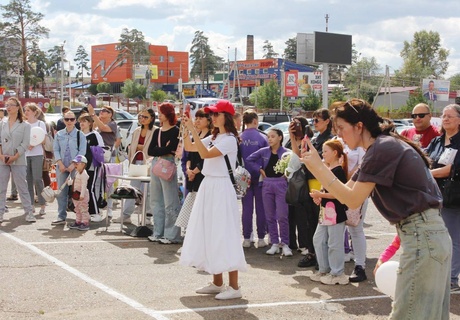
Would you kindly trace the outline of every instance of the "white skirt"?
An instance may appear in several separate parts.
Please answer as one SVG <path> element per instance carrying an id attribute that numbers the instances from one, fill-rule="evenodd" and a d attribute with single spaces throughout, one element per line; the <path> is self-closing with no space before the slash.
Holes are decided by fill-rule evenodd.
<path id="1" fill-rule="evenodd" d="M 236 194 L 229 177 L 217 177 L 207 176 L 203 180 L 198 191 L 188 224 L 180 259 L 180 264 L 194 267 L 212 274 L 219 274 L 224 272 L 237 271 L 246 271 L 247 267 L 241 242 L 241 223 Z"/>

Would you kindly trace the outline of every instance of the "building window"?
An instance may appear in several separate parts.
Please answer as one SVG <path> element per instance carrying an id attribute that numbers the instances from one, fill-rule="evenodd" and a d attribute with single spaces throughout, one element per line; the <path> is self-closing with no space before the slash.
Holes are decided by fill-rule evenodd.
<path id="1" fill-rule="evenodd" d="M 255 75 L 259 74 L 259 69 L 254 69 L 254 74 L 257 74 Z"/>
<path id="2" fill-rule="evenodd" d="M 169 58 L 168 56 L 169 62 L 174 62 L 174 56 L 169 56 Z"/>
<path id="3" fill-rule="evenodd" d="M 268 73 L 268 69 L 266 68 L 267 69 L 263 69 L 263 73 L 266 74 Z"/>
<path id="4" fill-rule="evenodd" d="M 239 75 L 243 75 L 244 74 L 244 70 L 239 70 Z"/>
<path id="5" fill-rule="evenodd" d="M 174 76 L 174 70 L 169 70 L 169 76 Z"/>
<path id="6" fill-rule="evenodd" d="M 159 73 L 160 76 L 164 76 L 164 70 L 160 70 Z"/>
<path id="7" fill-rule="evenodd" d="M 164 62 L 164 56 L 159 56 L 159 62 Z"/>

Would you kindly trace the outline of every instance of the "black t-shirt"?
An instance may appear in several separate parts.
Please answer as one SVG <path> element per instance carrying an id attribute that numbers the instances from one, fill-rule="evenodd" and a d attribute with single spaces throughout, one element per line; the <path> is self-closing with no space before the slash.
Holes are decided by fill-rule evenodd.
<path id="1" fill-rule="evenodd" d="M 325 208 L 328 202 L 333 202 L 337 216 L 336 217 L 336 223 L 340 223 L 346 221 L 347 219 L 345 210 L 348 208 L 336 199 L 329 199 L 323 198 L 321 201 L 321 205 Z M 342 183 L 346 183 L 347 181 L 346 173 L 345 172 L 341 166 L 337 166 L 330 170 L 334 173 L 334 174 Z M 327 192 L 327 190 L 324 191 Z"/>
<path id="2" fill-rule="evenodd" d="M 179 128 L 176 126 L 174 126 L 166 131 L 161 131 L 160 144 L 158 146 L 158 136 L 161 128 L 156 129 L 153 134 L 151 142 L 148 149 L 148 155 L 152 156 L 156 156 L 175 155 L 175 154 L 179 141 L 178 134 L 179 136 Z"/>
<path id="3" fill-rule="evenodd" d="M 396 223 L 406 218 L 414 213 L 422 212 L 430 208 L 440 208 L 442 203 L 442 196 L 438 187 L 431 173 L 420 156 L 410 145 L 395 137 L 384 135 L 380 135 L 368 149 L 363 159 L 361 166 L 355 173 L 352 178 L 353 181 L 367 182 L 372 182 L 376 184 L 374 189 L 370 195 L 376 207 L 383 216 L 391 222 Z"/>
<path id="4" fill-rule="evenodd" d="M 277 154 L 275 154 L 271 153 L 271 155 L 266 167 L 264 170 L 266 175 L 266 177 L 271 177 L 271 178 L 275 177 L 279 177 L 283 176 L 283 173 L 276 173 L 274 170 L 274 168 L 279 159 Z"/>

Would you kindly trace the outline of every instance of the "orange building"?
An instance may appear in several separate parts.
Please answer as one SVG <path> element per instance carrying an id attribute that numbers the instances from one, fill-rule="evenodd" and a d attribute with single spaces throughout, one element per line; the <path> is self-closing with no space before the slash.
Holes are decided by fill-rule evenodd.
<path id="1" fill-rule="evenodd" d="M 168 51 L 168 46 L 149 45 L 149 50 L 151 54 L 149 61 L 149 65 L 141 66 L 135 64 L 135 68 L 133 68 L 132 61 L 129 59 L 119 57 L 119 43 L 111 43 L 92 46 L 91 53 L 91 61 L 92 67 L 91 82 L 95 84 L 102 82 L 108 82 L 114 85 L 118 83 L 122 83 L 127 79 L 134 79 L 133 75 L 138 79 L 143 79 L 150 78 L 150 83 L 154 83 L 164 85 L 179 83 L 179 78 L 182 78 L 182 82 L 189 82 L 189 61 L 188 52 L 172 51 Z M 149 70 L 151 76 L 147 76 L 145 70 Z M 140 71 L 144 72 L 140 77 Z"/>

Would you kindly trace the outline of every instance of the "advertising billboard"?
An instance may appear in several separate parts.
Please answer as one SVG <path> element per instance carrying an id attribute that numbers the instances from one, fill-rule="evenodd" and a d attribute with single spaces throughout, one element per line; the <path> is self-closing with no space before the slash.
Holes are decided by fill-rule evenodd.
<path id="1" fill-rule="evenodd" d="M 448 101 L 449 97 L 450 81 L 446 80 L 427 79 L 423 79 L 422 86 L 423 95 L 427 100 L 432 102 L 439 101 Z"/>

